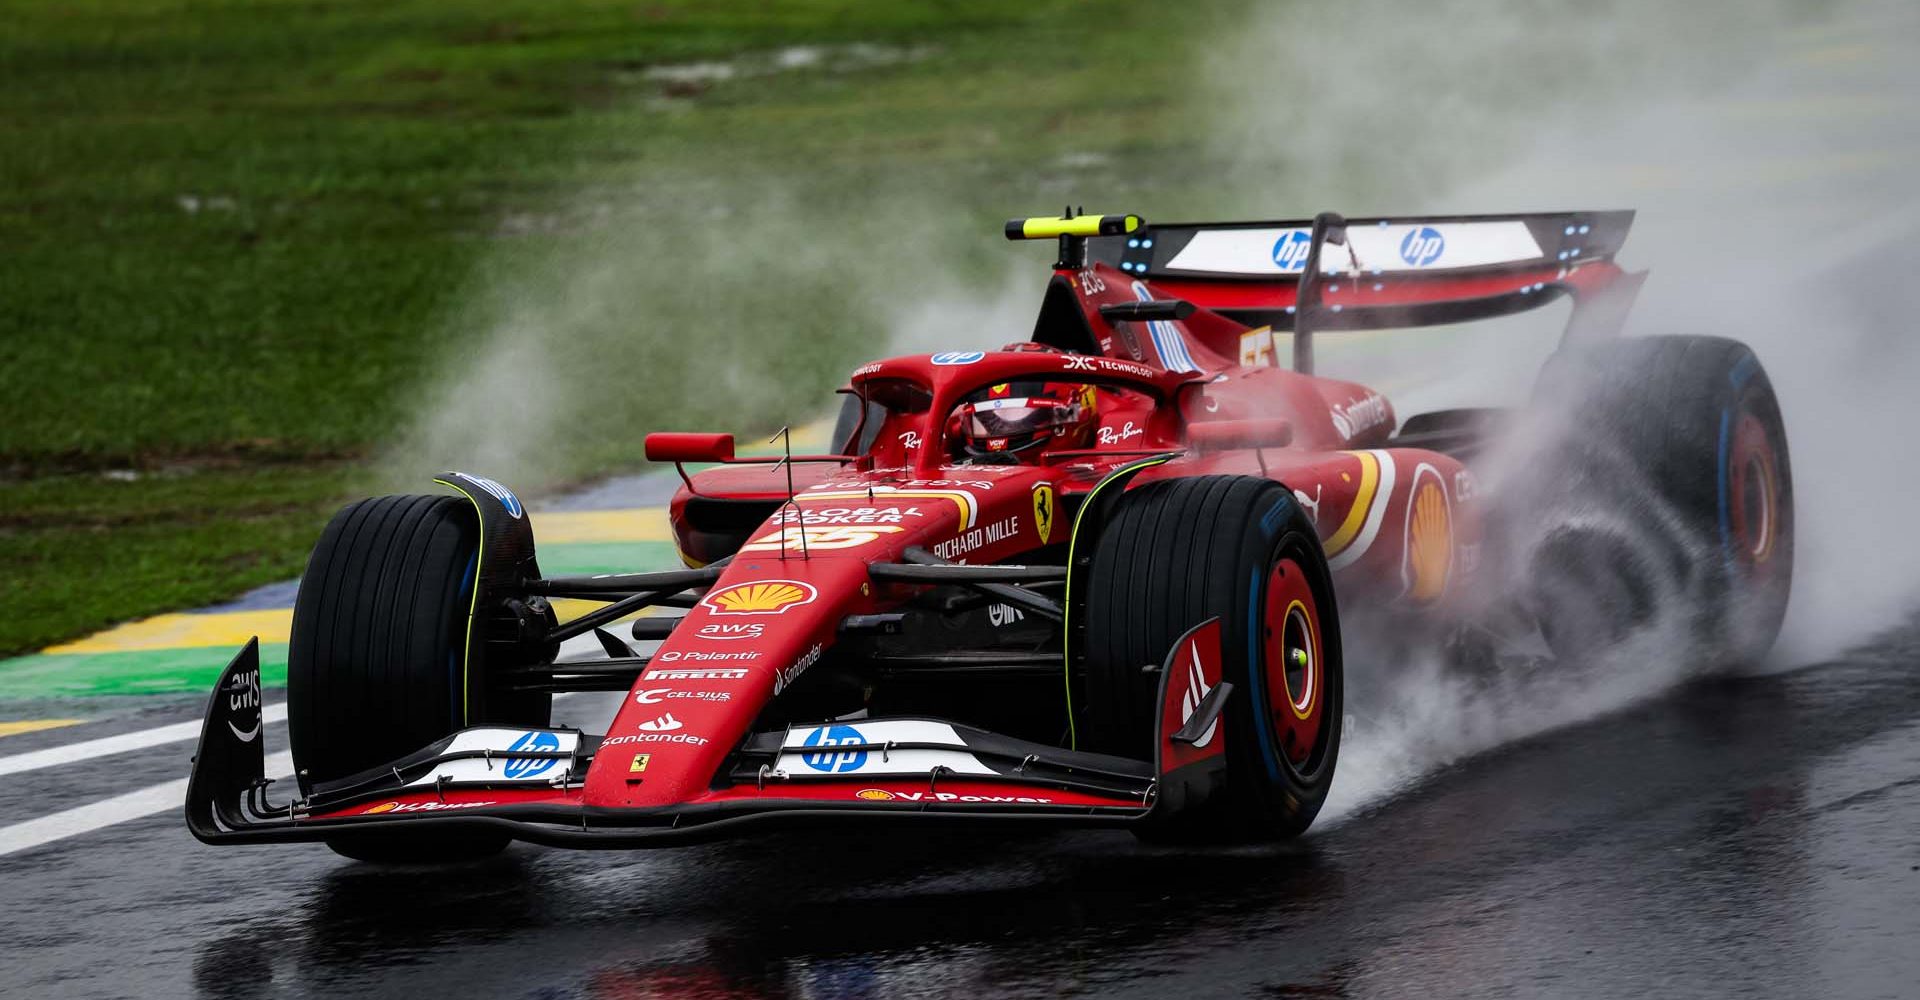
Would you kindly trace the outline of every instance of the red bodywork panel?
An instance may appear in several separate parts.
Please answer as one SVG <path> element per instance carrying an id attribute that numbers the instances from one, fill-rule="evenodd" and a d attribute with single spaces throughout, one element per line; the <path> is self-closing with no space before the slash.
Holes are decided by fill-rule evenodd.
<path id="1" fill-rule="evenodd" d="M 754 531 L 713 588 L 666 641 L 611 726 L 583 791 L 591 806 L 643 807 L 701 800 L 704 795 L 795 797 L 795 786 L 709 791 L 713 776 L 769 700 L 811 666 L 833 642 L 838 621 L 894 608 L 915 589 L 872 585 L 865 568 L 919 546 L 955 563 L 1009 563 L 1066 540 L 1071 525 L 1041 507 L 1075 508 L 1074 501 L 1116 468 L 1154 451 L 1183 453 L 1139 475 L 1133 483 L 1208 474 L 1262 475 L 1290 486 L 1315 524 L 1342 591 L 1418 609 L 1441 607 L 1469 584 L 1477 567 L 1482 525 L 1471 473 L 1458 461 L 1436 452 L 1387 446 L 1397 419 L 1387 399 L 1358 383 L 1294 373 L 1276 365 L 1269 335 L 1204 308 L 1129 336 L 1101 316 L 1100 306 L 1138 301 L 1138 281 L 1104 264 L 1057 272 L 1072 290 L 1102 355 L 1030 352 L 957 352 L 892 358 L 860 366 L 846 389 L 865 398 L 916 398 L 888 410 L 869 450 L 839 467 L 814 462 L 794 466 L 794 500 Z M 1098 444 L 1032 465 L 956 464 L 942 438 L 947 414 L 972 393 L 1019 379 L 1094 384 L 1099 404 Z M 735 465 L 700 473 L 672 501 L 677 532 L 694 496 L 779 503 L 787 498 L 787 469 Z M 1288 446 L 1201 452 L 1186 449 L 1186 428 L 1194 423 L 1274 419 L 1291 423 Z M 1150 286 L 1158 297 L 1179 293 L 1208 302 L 1286 305 L 1292 286 L 1188 282 Z M 1425 295 L 1468 297 L 1508 291 L 1553 277 L 1526 272 L 1424 281 Z M 629 780 L 629 758 L 649 754 L 644 781 Z M 810 785 L 809 796 L 845 798 L 847 789 Z"/>
<path id="2" fill-rule="evenodd" d="M 1137 475 L 1128 489 L 1162 479 L 1218 474 L 1263 476 L 1290 488 L 1316 527 L 1342 597 L 1437 612 L 1473 586 L 1482 539 L 1481 510 L 1471 472 L 1447 454 L 1391 446 L 1397 417 L 1387 399 L 1365 386 L 1279 368 L 1270 329 L 1239 323 L 1222 312 L 1290 309 L 1299 295 L 1296 281 L 1167 276 L 1148 281 L 1105 263 L 1056 270 L 1055 287 L 1069 289 L 1090 344 L 1101 352 L 959 351 L 885 359 L 858 367 L 843 390 L 887 406 L 870 449 L 841 463 L 729 464 L 695 474 L 671 501 L 674 532 L 690 565 L 712 560 L 689 516 L 694 503 L 762 503 L 769 516 L 748 534 L 720 577 L 653 655 L 599 744 L 584 784 L 567 790 L 418 793 L 397 799 L 385 811 L 435 813 L 519 800 L 614 810 L 800 800 L 893 807 L 926 803 L 1139 809 L 1140 801 L 975 778 L 942 778 L 938 783 L 874 777 L 717 786 L 716 776 L 768 704 L 831 649 L 844 618 L 892 610 L 924 588 L 873 582 L 867 568 L 918 548 L 959 564 L 1018 563 L 1069 541 L 1078 500 L 1108 474 L 1149 454 L 1175 455 Z M 944 437 L 947 416 L 973 393 L 1020 380 L 1092 384 L 1099 423 L 1093 444 L 1022 465 L 956 463 Z M 1626 282 L 1609 259 L 1590 259 L 1575 267 L 1551 264 L 1358 280 L 1329 277 L 1321 302 L 1328 306 L 1440 306 L 1518 296 L 1573 295 L 1578 304 Z M 1279 421 L 1291 427 L 1284 447 L 1189 449 L 1187 428 L 1209 421 Z M 1218 681 L 1218 626 L 1208 626 L 1173 663 L 1198 696 Z M 1177 297 L 1197 306 L 1182 319 L 1108 322 L 1100 307 Z M 705 436 L 661 438 L 662 457 L 716 455 L 726 448 Z M 1165 764 L 1185 766 L 1218 754 L 1224 738 L 1188 746 L 1165 742 Z M 1170 692 L 1160 724 L 1170 731 L 1193 709 Z M 365 815 L 378 804 L 343 809 L 338 816 Z"/>

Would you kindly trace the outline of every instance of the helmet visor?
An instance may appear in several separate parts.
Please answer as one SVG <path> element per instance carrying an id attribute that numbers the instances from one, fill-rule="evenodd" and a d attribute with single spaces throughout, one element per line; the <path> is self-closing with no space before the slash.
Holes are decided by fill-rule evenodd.
<path id="1" fill-rule="evenodd" d="M 1067 417 L 1067 407 L 1053 400 L 1017 398 L 986 401 L 973 405 L 968 430 L 969 437 L 977 439 L 1018 437 L 1053 428 L 1059 422 Z"/>

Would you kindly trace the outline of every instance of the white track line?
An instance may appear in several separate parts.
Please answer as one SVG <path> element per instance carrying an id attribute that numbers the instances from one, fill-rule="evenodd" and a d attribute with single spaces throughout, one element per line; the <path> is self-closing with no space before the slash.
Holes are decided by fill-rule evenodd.
<path id="1" fill-rule="evenodd" d="M 183 810 L 188 780 L 183 778 L 146 787 L 124 794 L 0 828 L 0 857 L 168 810 Z M 266 757 L 266 776 L 282 778 L 292 773 L 291 752 L 282 752 Z"/>
<path id="2" fill-rule="evenodd" d="M 78 742 L 0 758 L 0 776 L 117 754 L 175 742 L 198 739 L 203 721 L 197 720 Z M 276 703 L 262 707 L 263 722 L 274 724 L 287 719 L 287 703 Z"/>

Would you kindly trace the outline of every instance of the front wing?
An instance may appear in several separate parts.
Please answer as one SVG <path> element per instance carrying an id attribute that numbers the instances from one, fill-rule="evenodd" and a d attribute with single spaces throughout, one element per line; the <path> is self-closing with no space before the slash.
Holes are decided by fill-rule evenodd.
<path id="1" fill-rule="evenodd" d="M 458 832 L 496 830 L 530 843 L 572 848 L 628 848 L 688 844 L 768 830 L 855 824 L 1032 825 L 1118 827 L 1159 822 L 1212 796 L 1224 785 L 1225 739 L 1194 739 L 1217 726 L 1231 687 L 1218 676 L 1218 624 L 1209 620 L 1176 643 L 1163 668 L 1156 760 L 1138 761 L 1029 743 L 940 720 L 896 719 L 863 721 L 875 743 L 835 746 L 839 761 L 855 754 L 880 763 L 852 775 L 798 766 L 807 754 L 796 730 L 756 734 L 744 741 L 715 788 L 669 807 L 605 807 L 583 801 L 582 785 L 599 740 L 574 730 L 477 727 L 456 733 L 413 754 L 359 775 L 315 785 L 309 795 L 276 805 L 265 769 L 257 639 L 237 654 L 223 672 L 208 704 L 187 790 L 186 815 L 191 833 L 208 844 L 315 841 L 387 830 Z"/>

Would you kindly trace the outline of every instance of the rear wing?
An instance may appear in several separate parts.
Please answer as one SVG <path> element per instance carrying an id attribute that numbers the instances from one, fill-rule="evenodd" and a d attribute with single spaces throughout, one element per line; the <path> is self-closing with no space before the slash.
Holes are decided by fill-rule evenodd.
<path id="1" fill-rule="evenodd" d="M 1625 274 L 1613 261 L 1635 218 L 1631 210 L 1349 219 L 1328 212 L 1309 220 L 1149 225 L 1133 216 L 1122 217 L 1135 224 L 1116 236 L 1094 231 L 1082 236 L 1081 262 L 1106 264 L 1147 285 L 1154 300 L 1181 300 L 1243 324 L 1293 332 L 1294 370 L 1312 370 L 1311 333 L 1322 330 L 1369 330 L 1463 322 L 1520 312 L 1571 294 L 1576 308 L 1562 343 L 1615 335 L 1646 273 Z"/>

